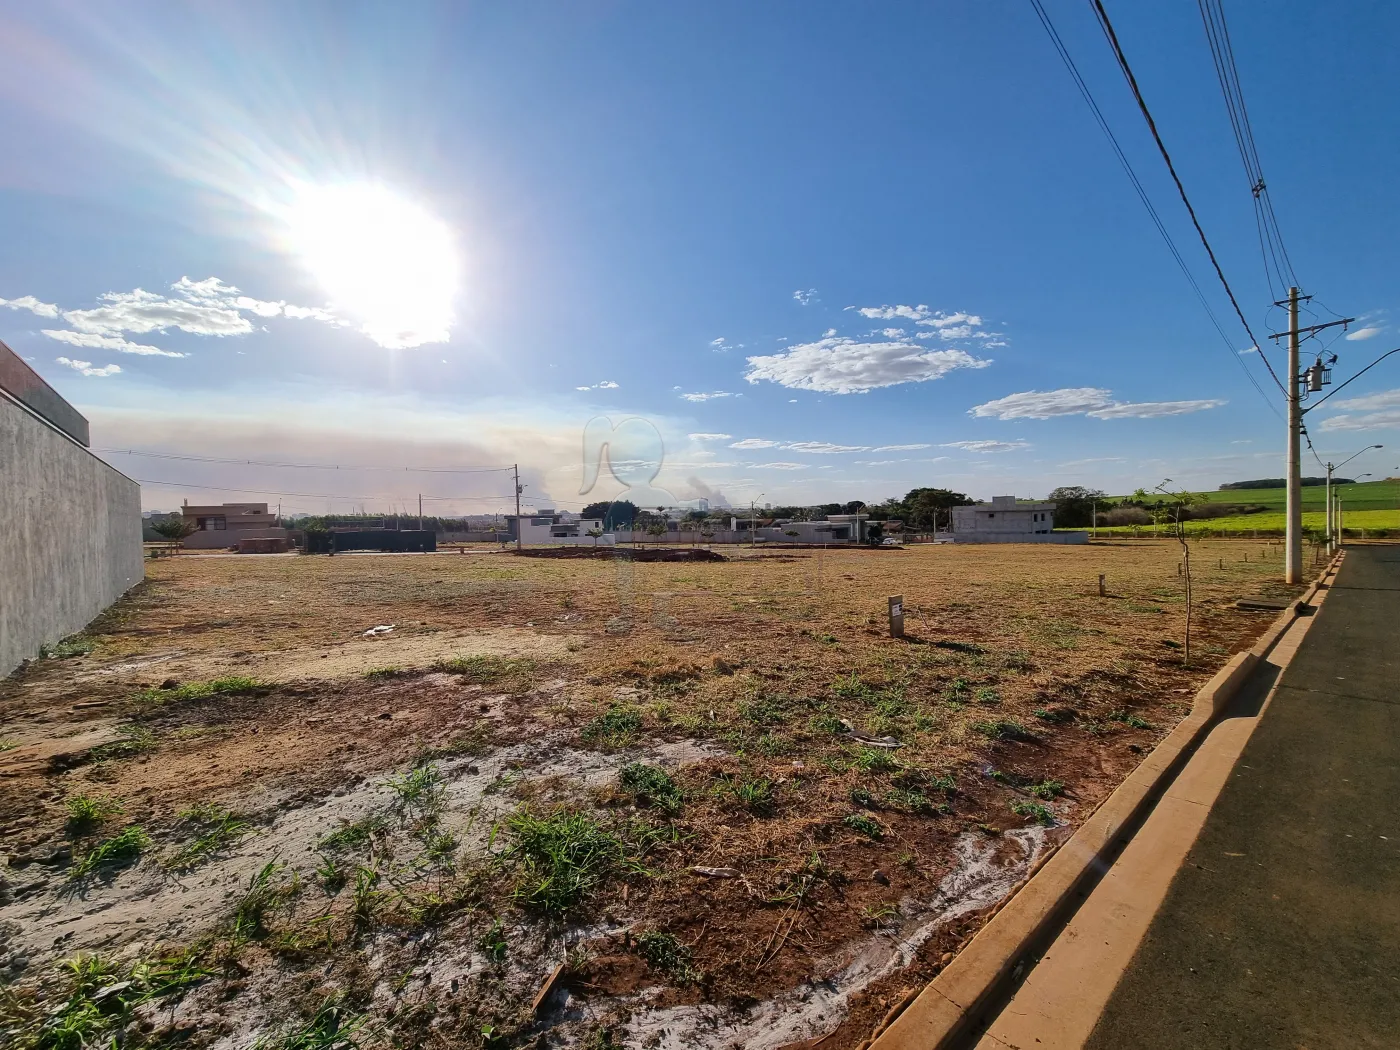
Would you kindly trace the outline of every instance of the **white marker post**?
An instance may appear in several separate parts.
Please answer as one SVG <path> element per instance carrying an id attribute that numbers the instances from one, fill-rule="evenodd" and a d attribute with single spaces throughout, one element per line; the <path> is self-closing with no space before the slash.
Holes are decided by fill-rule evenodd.
<path id="1" fill-rule="evenodd" d="M 902 596 L 892 596 L 888 598 L 890 637 L 895 638 L 904 638 L 904 609 Z"/>

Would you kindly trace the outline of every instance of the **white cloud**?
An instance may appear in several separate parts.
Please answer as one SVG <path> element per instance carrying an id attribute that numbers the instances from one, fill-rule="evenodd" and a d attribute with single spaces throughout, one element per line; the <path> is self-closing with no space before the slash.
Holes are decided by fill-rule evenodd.
<path id="1" fill-rule="evenodd" d="M 759 469 L 798 470 L 808 469 L 806 464 L 790 462 L 769 462 L 771 463 L 751 464 L 749 466 Z"/>
<path id="2" fill-rule="evenodd" d="M 832 454 L 870 451 L 870 446 L 839 445 L 828 442 L 813 441 L 783 443 L 782 447 L 787 450 L 817 454 Z"/>
<path id="3" fill-rule="evenodd" d="M 928 443 L 914 443 L 912 444 L 896 444 L 876 447 L 870 451 L 879 452 L 918 450 L 926 449 L 932 446 Z"/>
<path id="4" fill-rule="evenodd" d="M 1097 463 L 1102 463 L 1125 462 L 1124 457 L 1093 457 L 1069 461 L 1058 464 L 1059 467 L 1069 467 L 1080 466 Z"/>
<path id="5" fill-rule="evenodd" d="M 579 391 L 586 391 L 598 389 L 618 389 L 620 385 L 613 381 L 605 380 L 590 386 L 578 386 L 574 388 Z"/>
<path id="6" fill-rule="evenodd" d="M 1022 441 L 1007 442 L 992 440 L 968 440 L 944 443 L 940 447 L 949 447 L 977 453 L 1001 453 L 1022 450 L 1032 447 L 1029 443 Z"/>
<path id="7" fill-rule="evenodd" d="M 93 377 L 106 377 L 120 373 L 122 370 L 116 363 L 101 367 L 93 367 L 91 362 L 76 360 L 61 356 L 55 359 L 57 363 L 70 367 L 84 376 Z"/>
<path id="8" fill-rule="evenodd" d="M 1222 406 L 1228 402 L 1218 399 L 1133 403 L 1114 400 L 1110 389 L 1081 387 L 1043 391 L 1029 391 L 1017 393 L 976 406 L 968 411 L 972 416 L 1002 419 L 1043 419 L 1071 415 L 1083 415 L 1101 419 L 1124 418 L 1153 418 L 1190 413 Z"/>
<path id="9" fill-rule="evenodd" d="M 1225 399 L 1201 399 L 1182 401 L 1130 403 L 1116 403 L 1101 409 L 1086 413 L 1089 417 L 1101 419 L 1132 418 L 1156 418 L 1186 414 L 1222 407 L 1228 403 Z"/>
<path id="10" fill-rule="evenodd" d="M 54 304 L 45 303 L 30 294 L 14 299 L 6 299 L 0 298 L 0 307 L 6 307 L 12 310 L 26 310 L 40 317 L 57 318 L 59 314 L 59 308 Z"/>
<path id="11" fill-rule="evenodd" d="M 868 307 L 858 308 L 858 312 L 868 318 L 890 320 L 897 318 L 919 321 L 930 316 L 930 308 L 926 305 L 910 306 L 904 305 L 890 306 L 886 305 L 879 307 Z"/>
<path id="12" fill-rule="evenodd" d="M 759 449 L 777 447 L 780 443 L 776 441 L 757 438 L 748 438 L 732 443 L 729 447 L 737 449 Z"/>
<path id="13" fill-rule="evenodd" d="M 1400 388 L 1356 398 L 1346 399 L 1342 401 L 1333 403 L 1332 407 L 1336 409 L 1355 410 L 1361 411 L 1400 407 Z"/>
<path id="14" fill-rule="evenodd" d="M 793 299 L 803 306 L 806 306 L 815 301 L 819 301 L 818 296 L 817 289 L 813 288 L 803 290 L 798 290 L 793 293 Z"/>
<path id="15" fill-rule="evenodd" d="M 823 334 L 823 338 L 829 338 L 833 337 L 837 335 L 837 330 L 834 328 L 828 328 Z"/>
<path id="16" fill-rule="evenodd" d="M 731 392 L 719 391 L 709 392 L 681 393 L 679 396 L 683 399 L 692 402 L 705 402 L 714 399 L 734 396 Z"/>
<path id="17" fill-rule="evenodd" d="M 724 337 L 718 337 L 710 342 L 710 346 L 720 347 L 725 345 L 725 341 Z"/>
<path id="18" fill-rule="evenodd" d="M 0 300 L 0 304 L 29 309 L 45 317 L 62 317 L 74 330 L 44 329 L 45 336 L 76 346 L 113 350 L 125 353 L 177 357 L 188 356 L 142 343 L 129 342 L 122 334 L 164 332 L 173 328 L 196 335 L 219 337 L 249 335 L 255 328 L 248 315 L 258 318 L 286 317 L 340 324 L 339 319 L 323 308 L 294 306 L 281 301 L 265 301 L 242 295 L 238 289 L 212 276 L 199 282 L 183 276 L 170 286 L 174 295 L 164 295 L 137 288 L 129 292 L 108 292 L 100 295 L 98 307 L 63 311 L 28 297 L 12 301 Z"/>
<path id="19" fill-rule="evenodd" d="M 165 350 L 151 345 L 134 343 L 115 335 L 43 329 L 42 334 L 52 339 L 75 346 L 93 349 L 102 349 L 125 353 L 148 356 L 161 356 L 175 358 L 184 358 L 187 354 Z"/>
<path id="20" fill-rule="evenodd" d="M 879 333 L 888 339 L 899 339 L 905 337 L 907 331 L 902 328 L 888 327 L 880 330 Z M 830 334 L 835 334 L 833 329 Z"/>
<path id="21" fill-rule="evenodd" d="M 719 433 L 693 433 L 688 435 L 689 439 L 696 441 L 727 440 L 733 436 L 729 434 Z"/>
<path id="22" fill-rule="evenodd" d="M 1345 335 L 1346 341 L 1360 341 L 1369 339 L 1384 332 L 1384 327 L 1368 325 Z"/>
<path id="23" fill-rule="evenodd" d="M 981 368 L 991 364 L 989 360 L 975 358 L 961 350 L 929 351 L 917 345 L 905 342 L 862 343 L 850 338 L 827 337 L 815 342 L 796 345 L 774 355 L 747 357 L 749 369 L 744 378 L 751 383 L 768 380 L 790 388 L 842 394 L 866 392 L 873 389 L 905 383 L 934 380 L 958 368 Z"/>
<path id="24" fill-rule="evenodd" d="M 1342 415 L 1327 419 L 1320 424 L 1320 431 L 1363 431 L 1367 430 L 1400 428 L 1400 408 L 1358 416 Z"/>

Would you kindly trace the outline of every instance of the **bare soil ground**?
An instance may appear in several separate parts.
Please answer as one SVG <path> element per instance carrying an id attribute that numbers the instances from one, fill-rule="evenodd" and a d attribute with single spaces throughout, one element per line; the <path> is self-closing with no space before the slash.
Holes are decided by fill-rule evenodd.
<path id="1" fill-rule="evenodd" d="M 1183 714 L 1200 683 L 1267 626 L 1272 614 L 1235 609 L 1238 597 L 1288 594 L 1269 546 L 1236 540 L 1195 543 L 1192 664 L 1182 666 L 1183 589 L 1176 543 L 1128 540 L 1080 547 L 997 546 L 791 552 L 682 564 L 474 555 L 172 558 L 150 562 L 147 582 L 86 631 L 70 658 L 38 660 L 0 684 L 0 980 L 0 1028 L 17 1046 L 68 1047 L 119 1030 L 126 1046 L 518 1046 L 855 1047 L 890 1007 L 937 972 L 1036 862 L 1104 799 Z M 886 596 L 905 596 L 907 638 L 886 636 Z"/>

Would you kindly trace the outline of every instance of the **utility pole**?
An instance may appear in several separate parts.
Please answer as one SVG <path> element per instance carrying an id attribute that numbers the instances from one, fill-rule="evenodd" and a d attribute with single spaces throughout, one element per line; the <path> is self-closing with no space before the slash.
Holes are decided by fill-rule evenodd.
<path id="1" fill-rule="evenodd" d="M 518 464 L 513 465 L 514 475 L 515 502 L 516 514 L 515 518 L 516 526 L 516 547 L 517 551 L 522 550 L 522 525 L 520 515 L 520 498 L 522 490 L 519 479 Z"/>
<path id="2" fill-rule="evenodd" d="M 423 521 L 422 497 L 421 492 L 418 496 L 418 531 L 423 531 L 424 524 Z"/>
<path id="3" fill-rule="evenodd" d="M 1297 287 L 1290 287 L 1288 301 L 1289 330 L 1288 334 L 1287 445 L 1286 533 L 1285 583 L 1299 585 L 1302 581 L 1302 537 L 1300 451 L 1302 414 L 1299 392 L 1299 344 L 1298 315 L 1299 291 Z"/>

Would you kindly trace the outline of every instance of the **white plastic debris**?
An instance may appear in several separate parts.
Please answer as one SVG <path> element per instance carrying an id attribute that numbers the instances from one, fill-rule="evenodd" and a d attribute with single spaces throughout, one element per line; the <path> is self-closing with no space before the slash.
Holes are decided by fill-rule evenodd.
<path id="1" fill-rule="evenodd" d="M 364 637 L 375 637 L 389 633 L 394 630 L 396 625 L 379 625 L 366 630 L 363 634 Z"/>

